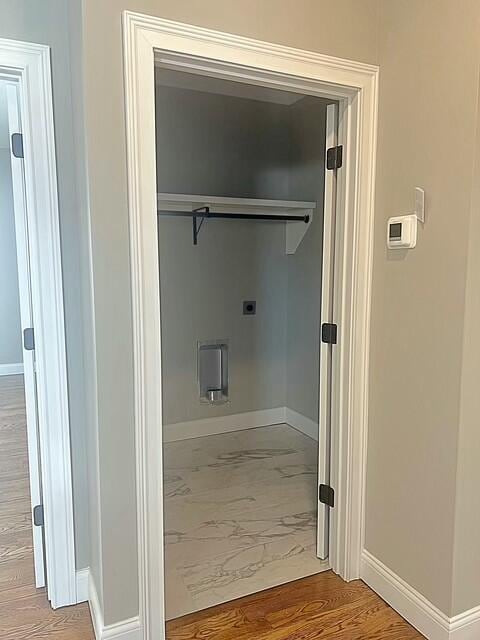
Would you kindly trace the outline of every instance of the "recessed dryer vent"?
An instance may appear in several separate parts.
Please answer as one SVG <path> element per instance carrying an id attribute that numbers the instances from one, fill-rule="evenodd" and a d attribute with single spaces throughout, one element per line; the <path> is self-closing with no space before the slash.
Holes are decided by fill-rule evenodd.
<path id="1" fill-rule="evenodd" d="M 214 405 L 224 403 L 228 401 L 228 343 L 224 340 L 214 341 L 198 342 L 198 349 L 197 357 L 198 365 L 198 380 L 200 400 L 201 402 Z"/>

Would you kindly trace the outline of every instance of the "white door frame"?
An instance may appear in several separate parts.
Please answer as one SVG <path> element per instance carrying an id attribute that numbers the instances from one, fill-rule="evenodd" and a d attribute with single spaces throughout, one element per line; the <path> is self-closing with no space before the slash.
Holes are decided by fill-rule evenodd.
<path id="1" fill-rule="evenodd" d="M 335 492 L 336 506 L 332 513 L 330 562 L 333 570 L 347 580 L 359 578 L 364 524 L 364 493 L 366 456 L 370 303 L 373 227 L 374 180 L 376 143 L 378 67 L 326 56 L 130 12 L 124 12 L 125 88 L 133 322 L 136 459 L 139 583 L 139 614 L 145 640 L 165 638 L 162 488 L 162 426 L 160 316 L 157 227 L 154 85 L 154 62 L 192 72 L 321 96 L 339 101 L 339 139 L 344 145 L 344 167 L 337 172 L 337 243 L 335 259 L 336 297 L 334 316 L 338 329 L 338 343 L 333 355 L 334 381 L 331 479 Z"/>
<path id="2" fill-rule="evenodd" d="M 0 81 L 6 91 L 10 141 L 10 160 L 12 184 L 17 263 L 18 285 L 20 309 L 21 333 L 34 326 L 33 317 L 31 289 L 30 260 L 28 241 L 28 225 L 25 192 L 24 159 L 14 156 L 12 148 L 12 135 L 21 132 L 19 93 L 18 82 L 6 81 L 0 77 Z M 27 432 L 29 479 L 31 509 L 33 514 L 35 507 L 42 503 L 40 457 L 38 437 L 38 419 L 35 362 L 35 349 L 25 349 L 24 343 L 22 353 Z M 33 546 L 35 577 L 36 588 L 45 587 L 45 574 L 44 543 L 43 526 L 33 526 Z"/>
<path id="3" fill-rule="evenodd" d="M 336 193 L 337 171 L 327 169 L 326 157 L 329 149 L 338 145 L 337 135 L 338 127 L 338 116 L 339 104 L 333 103 L 327 105 L 326 109 L 324 185 L 324 197 L 322 251 L 320 328 L 323 323 L 334 323 L 335 297 L 335 282 L 334 273 L 337 235 L 336 230 Z M 318 435 L 318 483 L 330 485 L 331 438 L 332 369 L 333 357 L 337 346 L 320 341 L 319 356 L 319 409 L 318 420 L 319 424 Z M 317 512 L 317 556 L 325 561 L 329 555 L 330 521 L 330 507 L 319 502 Z"/>
<path id="4" fill-rule="evenodd" d="M 65 341 L 64 308 L 60 240 L 50 60 L 49 46 L 0 39 L 0 78 L 17 83 L 24 149 L 25 217 L 30 265 L 32 317 L 35 334 L 35 357 L 38 417 L 38 434 L 41 464 L 41 479 L 43 498 L 46 572 L 48 597 L 54 609 L 77 602 L 76 586 L 69 414 Z M 28 293 L 22 290 L 20 296 Z"/>

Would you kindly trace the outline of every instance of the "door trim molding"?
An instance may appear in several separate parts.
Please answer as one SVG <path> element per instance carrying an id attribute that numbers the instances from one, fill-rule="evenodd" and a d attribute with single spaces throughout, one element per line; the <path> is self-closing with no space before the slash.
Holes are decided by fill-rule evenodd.
<path id="1" fill-rule="evenodd" d="M 163 493 L 161 428 L 162 424 L 160 318 L 156 205 L 154 81 L 154 62 L 198 73 L 332 98 L 340 103 L 339 143 L 346 145 L 344 168 L 338 170 L 337 212 L 340 218 L 336 271 L 338 294 L 333 315 L 340 330 L 334 360 L 336 386 L 334 420 L 337 426 L 332 442 L 332 484 L 336 492 L 336 507 L 332 519 L 331 567 L 346 580 L 359 578 L 363 535 L 368 395 L 368 372 L 375 163 L 377 119 L 378 67 L 291 48 L 131 12 L 123 12 L 128 195 L 133 326 L 136 464 L 139 583 L 139 614 L 145 640 L 164 638 L 163 545 L 162 497 Z"/>
<path id="2" fill-rule="evenodd" d="M 51 78 L 50 50 L 48 46 L 4 39 L 0 39 L 0 77 L 5 80 L 18 83 L 25 153 L 24 165 L 29 249 L 30 253 L 32 310 L 36 337 L 35 357 L 36 363 L 39 441 L 42 463 L 42 476 L 45 530 L 45 543 L 48 595 L 53 608 L 76 603 L 75 555 L 69 419 L 62 272 Z"/>

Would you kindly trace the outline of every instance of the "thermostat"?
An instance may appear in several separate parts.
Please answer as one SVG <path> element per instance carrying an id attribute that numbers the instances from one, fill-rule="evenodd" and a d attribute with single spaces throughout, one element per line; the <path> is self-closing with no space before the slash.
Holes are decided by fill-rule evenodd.
<path id="1" fill-rule="evenodd" d="M 390 249 L 410 249 L 416 247 L 417 233 L 417 218 L 415 214 L 411 215 L 392 217 L 388 220 L 387 229 L 387 247 Z"/>

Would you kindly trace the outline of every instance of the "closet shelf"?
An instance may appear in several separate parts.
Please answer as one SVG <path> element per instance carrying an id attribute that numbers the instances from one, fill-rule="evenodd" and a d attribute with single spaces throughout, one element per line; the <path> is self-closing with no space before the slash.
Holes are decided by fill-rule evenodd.
<path id="1" fill-rule="evenodd" d="M 286 254 L 294 254 L 310 225 L 312 220 L 313 211 L 316 206 L 316 202 L 306 201 L 280 200 L 274 200 L 181 194 L 163 193 L 157 193 L 157 214 L 162 215 L 168 215 L 191 216 L 193 221 L 193 240 L 196 245 L 198 233 L 205 218 L 222 218 L 282 221 L 286 221 Z"/>

